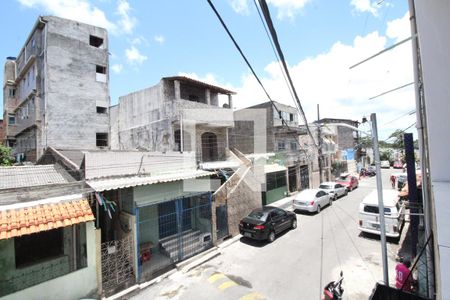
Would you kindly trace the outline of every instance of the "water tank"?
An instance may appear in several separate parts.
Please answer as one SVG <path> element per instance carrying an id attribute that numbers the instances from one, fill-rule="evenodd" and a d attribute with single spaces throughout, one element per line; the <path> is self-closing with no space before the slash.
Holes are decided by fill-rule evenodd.
<path id="1" fill-rule="evenodd" d="M 15 79 L 16 62 L 16 58 L 14 57 L 7 57 L 7 59 L 5 63 L 4 72 L 4 85 L 6 84 L 7 80 L 11 80 L 14 81 Z"/>

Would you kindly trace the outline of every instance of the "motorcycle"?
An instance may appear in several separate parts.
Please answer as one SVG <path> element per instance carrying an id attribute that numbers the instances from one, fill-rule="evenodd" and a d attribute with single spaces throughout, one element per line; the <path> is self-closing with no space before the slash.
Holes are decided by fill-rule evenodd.
<path id="1" fill-rule="evenodd" d="M 327 284 L 324 288 L 324 296 L 323 300 L 342 300 L 343 298 L 343 294 L 344 290 L 342 286 L 342 282 L 344 278 L 343 276 L 343 272 L 341 270 L 340 274 L 340 278 L 336 281 L 333 281 Z"/>

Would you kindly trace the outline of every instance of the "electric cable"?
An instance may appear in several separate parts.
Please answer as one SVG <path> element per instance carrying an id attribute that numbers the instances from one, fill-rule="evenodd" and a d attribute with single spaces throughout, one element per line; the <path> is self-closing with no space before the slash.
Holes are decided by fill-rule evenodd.
<path id="1" fill-rule="evenodd" d="M 276 31 L 273 24 L 267 4 L 265 0 L 259 0 L 260 6 L 271 34 L 271 36 L 276 48 L 285 72 L 286 76 L 288 80 L 295 98 L 297 104 L 306 127 L 308 133 L 314 143 L 314 146 L 318 149 L 319 147 L 315 140 L 315 139 L 310 130 L 307 119 L 305 113 L 301 104 L 290 74 L 289 70 L 286 63 L 283 52 L 279 43 Z"/>
<path id="2" fill-rule="evenodd" d="M 220 14 L 215 7 L 211 0 L 207 0 L 208 3 L 223 27 L 232 41 L 234 45 L 246 63 L 255 78 L 274 108 L 281 117 L 281 112 L 276 105 L 274 101 L 271 97 L 258 76 L 247 58 L 241 49 L 239 45 L 230 31 L 222 18 Z M 291 129 L 284 118 L 281 118 L 283 124 L 287 127 L 290 132 L 297 133 L 297 131 Z M 313 139 L 315 146 L 316 144 L 314 138 Z M 298 143 L 301 148 L 303 147 Z"/>

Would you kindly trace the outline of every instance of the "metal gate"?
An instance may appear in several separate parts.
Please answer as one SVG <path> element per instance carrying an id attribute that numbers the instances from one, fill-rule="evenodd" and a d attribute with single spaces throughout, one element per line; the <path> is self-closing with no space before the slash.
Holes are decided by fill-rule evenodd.
<path id="1" fill-rule="evenodd" d="M 227 205 L 225 204 L 216 207 L 216 214 L 217 234 L 217 240 L 222 239 L 228 236 L 229 235 L 228 228 L 228 222 Z"/>
<path id="2" fill-rule="evenodd" d="M 127 288 L 135 283 L 135 274 L 133 268 L 133 238 L 130 236 L 121 240 L 117 240 L 103 243 L 101 245 L 101 255 L 102 277 L 102 286 L 104 296 L 109 296 L 119 291 Z"/>
<path id="3" fill-rule="evenodd" d="M 302 165 L 304 166 L 300 166 L 300 173 L 301 189 L 308 189 L 309 187 L 309 173 L 308 166 L 306 165 Z"/>
<path id="4" fill-rule="evenodd" d="M 211 222 L 211 192 L 196 194 L 156 204 L 138 207 L 136 208 L 136 212 L 138 228 L 137 232 L 138 256 L 138 281 L 148 280 L 156 277 L 174 267 L 176 263 L 212 247 Z M 142 255 L 143 251 L 147 254 Z"/>

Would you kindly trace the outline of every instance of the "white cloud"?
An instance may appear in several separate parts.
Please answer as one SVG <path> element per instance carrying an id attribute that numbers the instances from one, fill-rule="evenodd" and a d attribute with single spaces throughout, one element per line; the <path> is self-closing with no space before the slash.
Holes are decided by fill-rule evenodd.
<path id="1" fill-rule="evenodd" d="M 148 57 L 140 53 L 140 52 L 135 46 L 131 46 L 131 47 L 125 50 L 125 52 L 128 62 L 133 65 L 140 64 L 142 64 L 146 59 L 147 61 Z"/>
<path id="2" fill-rule="evenodd" d="M 411 30 L 409 18 L 410 16 L 408 11 L 402 18 L 391 21 L 387 23 L 387 27 L 386 34 L 389 38 L 393 39 L 397 42 L 398 42 L 407 38 L 411 36 Z"/>
<path id="3" fill-rule="evenodd" d="M 105 28 L 110 31 L 114 32 L 117 30 L 117 26 L 106 18 L 105 13 L 97 7 L 93 6 L 86 0 L 17 0 L 25 7 L 41 9 L 47 13 L 57 16 Z"/>
<path id="4" fill-rule="evenodd" d="M 295 14 L 299 12 L 310 0 L 267 0 L 267 3 L 270 4 L 278 9 L 278 12 L 277 17 L 280 19 L 288 18 L 290 19 L 294 18 Z"/>
<path id="5" fill-rule="evenodd" d="M 349 67 L 383 49 L 387 46 L 389 38 L 375 31 L 363 37 L 357 36 L 351 44 L 345 44 L 338 42 L 331 46 L 329 50 L 314 57 L 308 58 L 290 66 L 290 73 L 307 116 L 309 122 L 316 119 L 316 105 L 320 103 L 321 117 L 354 119 L 361 120 L 362 116 L 368 116 L 373 112 L 377 113 L 378 123 L 382 125 L 407 112 L 415 109 L 414 92 L 412 86 L 385 95 L 373 100 L 369 98 L 413 81 L 412 54 L 410 42 L 404 44 L 350 70 Z M 293 106 L 294 102 L 291 97 L 277 62 L 273 62 L 265 67 L 266 74 L 259 74 L 264 85 L 274 100 Z M 242 86 L 229 89 L 237 91 L 234 103 L 239 109 L 259 103 L 268 101 L 259 85 L 251 74 L 247 74 L 242 77 Z M 402 129 L 414 122 L 414 114 L 379 128 L 381 138 L 386 137 L 395 129 Z M 389 27 L 389 37 L 395 38 L 404 35 L 404 27 L 409 21 L 406 17 L 389 23 L 396 24 Z"/>
<path id="6" fill-rule="evenodd" d="M 158 35 L 154 37 L 154 39 L 157 43 L 162 44 L 165 42 L 165 37 L 161 35 Z"/>
<path id="7" fill-rule="evenodd" d="M 127 0 L 119 0 L 117 3 L 117 11 L 116 13 L 120 16 L 120 20 L 118 22 L 119 26 L 124 33 L 130 34 L 132 33 L 134 28 L 136 24 L 136 18 L 130 16 L 130 11 L 131 9 L 129 4 Z"/>
<path id="8" fill-rule="evenodd" d="M 351 4 L 357 12 L 368 12 L 372 14 L 373 16 L 377 16 L 378 14 L 379 4 L 378 6 L 377 2 L 372 2 L 369 0 L 351 0 Z"/>
<path id="9" fill-rule="evenodd" d="M 121 64 L 113 64 L 111 67 L 112 71 L 117 74 L 120 74 L 121 73 L 123 69 L 123 65 Z"/>
<path id="10" fill-rule="evenodd" d="M 244 15 L 248 15 L 249 13 L 249 9 L 247 0 L 230 0 L 230 2 L 231 6 L 236 13 Z"/>

